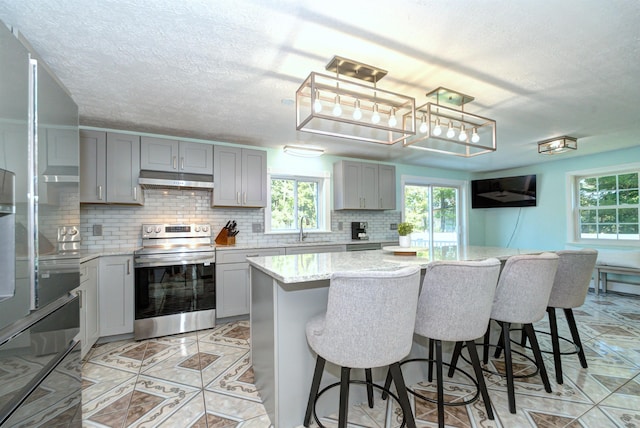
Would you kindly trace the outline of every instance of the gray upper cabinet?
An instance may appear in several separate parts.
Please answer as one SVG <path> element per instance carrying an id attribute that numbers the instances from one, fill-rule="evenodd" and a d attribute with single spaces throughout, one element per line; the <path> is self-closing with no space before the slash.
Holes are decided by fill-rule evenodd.
<path id="1" fill-rule="evenodd" d="M 349 161 L 339 161 L 333 164 L 333 175 L 334 185 L 333 189 L 334 203 L 334 209 L 339 210 L 390 210 L 395 209 L 396 201 L 396 171 L 393 165 L 382 165 L 374 163 Z"/>
<path id="2" fill-rule="evenodd" d="M 265 207 L 267 195 L 266 151 L 215 145 L 214 150 L 214 179 L 215 187 L 212 200 L 212 206 L 249 207 Z"/>
<path id="3" fill-rule="evenodd" d="M 80 201 L 84 203 L 105 203 L 144 204 L 143 194 L 138 184 L 140 165 L 140 136 L 117 133 L 82 130 L 80 134 L 80 155 L 81 163 L 80 174 L 81 180 Z"/>
<path id="4" fill-rule="evenodd" d="M 106 132 L 82 130 L 80 132 L 80 202 L 85 203 L 106 203 Z"/>
<path id="5" fill-rule="evenodd" d="M 383 210 L 396 210 L 396 173 L 395 166 L 392 165 L 378 164 L 378 180 L 379 200 L 380 204 L 379 208 Z"/>
<path id="6" fill-rule="evenodd" d="M 339 161 L 334 164 L 334 209 L 390 210 L 395 209 L 395 167 L 390 165 L 382 165 L 373 163 L 350 161 Z"/>
<path id="7" fill-rule="evenodd" d="M 141 139 L 141 169 L 159 171 L 204 174 L 210 175 L 213 174 L 213 145 L 201 143 L 188 142 L 175 140 L 142 136 Z"/>

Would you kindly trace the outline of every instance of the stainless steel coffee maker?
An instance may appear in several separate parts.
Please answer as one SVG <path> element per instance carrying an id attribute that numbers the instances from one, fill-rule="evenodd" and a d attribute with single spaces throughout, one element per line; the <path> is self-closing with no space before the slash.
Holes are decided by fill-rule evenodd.
<path id="1" fill-rule="evenodd" d="M 367 233 L 368 222 L 351 222 L 352 238 L 354 240 L 369 240 L 369 237 Z"/>

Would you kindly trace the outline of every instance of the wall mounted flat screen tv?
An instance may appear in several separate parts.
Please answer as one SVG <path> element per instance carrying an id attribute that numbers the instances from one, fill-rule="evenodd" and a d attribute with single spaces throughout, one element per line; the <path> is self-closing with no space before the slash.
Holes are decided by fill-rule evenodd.
<path id="1" fill-rule="evenodd" d="M 536 175 L 526 175 L 520 176 L 495 178 L 474 180 L 471 183 L 471 190 L 472 208 L 520 207 L 525 207 L 536 206 Z"/>

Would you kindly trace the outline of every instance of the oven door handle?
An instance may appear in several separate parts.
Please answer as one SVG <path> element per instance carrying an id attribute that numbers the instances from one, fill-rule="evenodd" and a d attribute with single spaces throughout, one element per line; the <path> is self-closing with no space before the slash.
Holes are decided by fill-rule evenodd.
<path id="1" fill-rule="evenodd" d="M 158 258 L 151 256 L 137 256 L 134 260 L 134 268 L 153 267 L 163 267 L 176 265 L 197 264 L 211 265 L 215 263 L 215 256 L 208 257 L 198 256 L 182 256 L 174 258 L 165 258 L 167 257 Z"/>

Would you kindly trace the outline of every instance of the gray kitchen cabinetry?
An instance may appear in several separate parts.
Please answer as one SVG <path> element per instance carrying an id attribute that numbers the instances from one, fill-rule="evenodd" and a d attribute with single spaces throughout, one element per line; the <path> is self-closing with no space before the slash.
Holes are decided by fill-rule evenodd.
<path id="1" fill-rule="evenodd" d="M 233 316 L 249 314 L 250 308 L 250 298 L 249 265 L 246 261 L 246 257 L 258 257 L 280 255 L 286 254 L 284 248 L 262 248 L 264 249 L 244 250 L 230 250 L 216 251 L 216 317 L 221 318 Z"/>
<path id="2" fill-rule="evenodd" d="M 215 145 L 214 150 L 214 179 L 215 187 L 212 198 L 212 206 L 220 206 L 258 208 L 266 206 L 267 192 L 267 184 L 266 151 L 231 147 L 227 146 Z"/>
<path id="3" fill-rule="evenodd" d="M 80 285 L 77 290 L 80 298 L 80 327 L 81 349 L 81 359 L 85 356 L 98 339 L 100 335 L 99 313 L 98 284 L 99 259 L 93 259 L 80 265 Z"/>
<path id="4" fill-rule="evenodd" d="M 108 336 L 133 333 L 134 321 L 134 269 L 132 256 L 102 256 L 99 260 L 98 288 L 99 314 L 99 329 L 101 337 Z"/>
<path id="5" fill-rule="evenodd" d="M 338 210 L 345 209 L 380 210 L 395 209 L 395 167 L 390 165 L 383 165 L 374 163 L 351 161 L 339 161 L 334 163 L 334 208 Z"/>
<path id="6" fill-rule="evenodd" d="M 346 252 L 346 245 L 298 245 L 300 246 L 286 247 L 285 250 L 285 255 L 306 254 L 319 253 L 342 252 Z"/>
<path id="7" fill-rule="evenodd" d="M 135 135 L 107 132 L 80 130 L 80 203 L 111 203 L 134 204 L 142 205 L 144 201 L 143 194 L 138 184 L 140 165 L 140 137 Z"/>
<path id="8" fill-rule="evenodd" d="M 141 139 L 141 152 L 140 165 L 142 170 L 150 170 L 170 172 L 205 174 L 209 175 L 213 174 L 213 145 L 208 144 L 182 141 L 143 136 Z"/>

